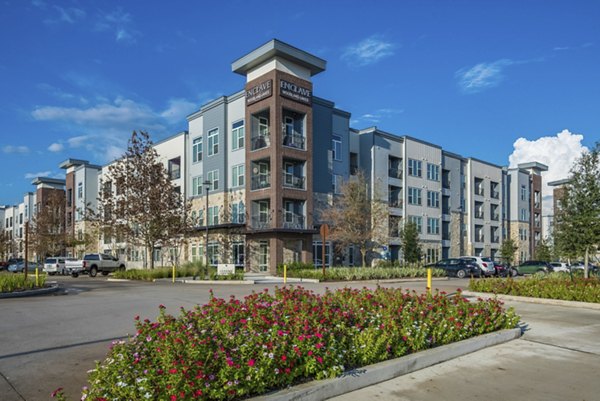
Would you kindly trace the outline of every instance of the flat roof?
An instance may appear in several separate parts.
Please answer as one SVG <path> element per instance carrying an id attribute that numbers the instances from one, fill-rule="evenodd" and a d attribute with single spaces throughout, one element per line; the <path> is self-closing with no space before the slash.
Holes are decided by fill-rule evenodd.
<path id="1" fill-rule="evenodd" d="M 66 169 L 70 167 L 76 166 L 89 164 L 89 161 L 85 160 L 70 158 L 66 160 L 59 164 L 60 169 Z"/>
<path id="2" fill-rule="evenodd" d="M 232 71 L 245 76 L 251 70 L 267 61 L 276 57 L 284 58 L 309 70 L 312 77 L 326 69 L 326 61 L 307 52 L 292 46 L 277 39 L 273 39 L 238 59 L 232 63 Z"/>
<path id="3" fill-rule="evenodd" d="M 540 171 L 548 171 L 548 166 L 542 163 L 538 162 L 528 162 L 526 163 L 522 163 L 518 164 L 518 168 L 523 169 L 536 169 Z"/>
<path id="4" fill-rule="evenodd" d="M 36 177 L 31 183 L 34 185 L 46 184 L 61 185 L 65 185 L 66 181 L 65 179 L 59 179 L 47 177 Z"/>
<path id="5" fill-rule="evenodd" d="M 547 185 L 552 186 L 561 186 L 567 184 L 571 181 L 568 177 L 564 179 L 552 181 L 547 183 Z"/>

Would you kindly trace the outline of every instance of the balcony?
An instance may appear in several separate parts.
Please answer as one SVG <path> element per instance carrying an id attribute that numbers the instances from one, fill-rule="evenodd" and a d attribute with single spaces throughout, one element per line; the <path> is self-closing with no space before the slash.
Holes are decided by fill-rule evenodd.
<path id="1" fill-rule="evenodd" d="M 495 243 L 499 243 L 500 241 L 499 236 L 494 236 L 493 238 L 492 236 L 492 241 L 490 242 Z"/>
<path id="2" fill-rule="evenodd" d="M 252 176 L 251 179 L 251 190 L 257 190 L 267 188 L 271 187 L 270 186 L 270 175 L 258 175 L 256 176 Z"/>
<path id="3" fill-rule="evenodd" d="M 491 198 L 498 199 L 499 199 L 499 192 L 497 191 L 492 191 L 491 194 Z"/>
<path id="4" fill-rule="evenodd" d="M 480 219 L 484 219 L 484 215 L 483 211 L 475 211 L 474 216 L 475 218 Z"/>
<path id="5" fill-rule="evenodd" d="M 304 150 L 305 148 L 305 138 L 302 134 L 294 132 L 292 133 L 288 133 L 283 135 L 283 146 L 295 148 Z"/>
<path id="6" fill-rule="evenodd" d="M 475 196 L 476 195 L 484 196 L 484 190 L 483 186 L 479 187 L 476 186 L 474 189 Z"/>
<path id="7" fill-rule="evenodd" d="M 388 201 L 389 205 L 389 207 L 402 208 L 403 206 L 403 200 L 400 198 L 395 197 L 391 196 Z"/>
<path id="8" fill-rule="evenodd" d="M 287 213 L 284 216 L 283 228 L 294 229 L 304 229 L 305 227 L 305 218 L 303 215 Z"/>
<path id="9" fill-rule="evenodd" d="M 482 235 L 478 236 L 475 236 L 475 242 L 485 242 L 485 237 Z"/>
<path id="10" fill-rule="evenodd" d="M 263 133 L 265 134 L 260 134 L 251 136 L 250 141 L 251 139 L 251 150 L 256 150 L 268 147 L 270 146 L 270 136 L 268 132 Z"/>
<path id="11" fill-rule="evenodd" d="M 499 214 L 494 214 L 491 216 L 491 220 L 495 221 L 499 221 Z"/>
<path id="12" fill-rule="evenodd" d="M 271 228 L 271 220 L 269 216 L 267 215 L 259 214 L 261 215 L 255 215 L 251 217 L 251 227 L 254 229 L 267 229 Z"/>
<path id="13" fill-rule="evenodd" d="M 300 189 L 305 189 L 305 179 L 304 177 L 300 177 L 290 173 L 284 172 L 283 175 L 283 187 L 289 188 Z"/>
<path id="14" fill-rule="evenodd" d="M 402 169 L 398 168 L 389 168 L 388 173 L 389 177 L 392 178 L 396 178 L 401 179 L 402 177 Z"/>

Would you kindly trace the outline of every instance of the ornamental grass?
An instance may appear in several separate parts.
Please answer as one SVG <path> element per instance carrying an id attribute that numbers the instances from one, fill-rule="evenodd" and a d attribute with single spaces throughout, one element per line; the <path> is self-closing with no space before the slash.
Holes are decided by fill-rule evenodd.
<path id="1" fill-rule="evenodd" d="M 322 268 L 294 269 L 287 271 L 287 276 L 292 278 L 315 279 L 322 281 L 341 281 L 364 280 L 375 280 L 405 278 L 423 278 L 427 276 L 427 269 L 422 267 L 385 267 L 387 268 L 375 267 L 362 268 L 356 267 L 335 267 L 331 268 L 326 268 L 326 273 L 324 277 Z M 446 271 L 439 269 L 432 269 L 432 277 L 446 277 Z M 278 275 L 283 276 L 283 268 L 278 266 Z"/>
<path id="2" fill-rule="evenodd" d="M 335 378 L 349 370 L 486 333 L 515 327 L 519 319 L 512 309 L 504 310 L 499 300 L 470 302 L 459 295 L 449 298 L 443 293 L 420 295 L 399 289 L 379 288 L 374 290 L 345 288 L 320 295 L 300 287 L 283 287 L 271 294 L 267 290 L 239 299 L 232 296 L 229 300 L 213 298 L 206 304 L 190 310 L 181 309 L 179 317 L 170 316 L 161 305 L 157 321 L 135 319 L 136 334 L 127 341 L 114 342 L 107 356 L 89 375 L 89 387 L 84 388 L 82 400 L 187 400 L 191 399 L 220 400 L 241 399 L 315 379 Z"/>
<path id="3" fill-rule="evenodd" d="M 572 277 L 568 274 L 560 273 L 554 273 L 546 276 L 542 275 L 536 275 L 523 279 L 516 280 L 510 279 L 494 278 L 482 280 L 470 280 L 469 289 L 473 291 L 520 296 L 595 303 L 600 303 L 600 278 L 594 278 L 585 279 L 582 277 Z"/>
<path id="4" fill-rule="evenodd" d="M 0 273 L 0 293 L 7 293 L 28 290 L 45 287 L 46 275 L 41 273 L 39 276 L 39 286 L 40 287 L 36 286 L 35 275 L 33 274 L 29 274 L 28 279 L 25 278 L 24 274 L 6 273 Z"/>

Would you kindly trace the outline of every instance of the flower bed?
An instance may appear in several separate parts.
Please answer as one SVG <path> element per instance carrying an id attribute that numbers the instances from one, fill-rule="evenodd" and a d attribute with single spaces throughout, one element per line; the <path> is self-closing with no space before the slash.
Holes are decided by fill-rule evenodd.
<path id="1" fill-rule="evenodd" d="M 309 380 L 338 377 L 345 370 L 378 362 L 497 330 L 515 327 L 519 320 L 512 310 L 505 311 L 497 299 L 471 303 L 459 295 L 450 299 L 443 294 L 419 295 L 398 289 L 345 289 L 318 295 L 300 287 L 286 287 L 271 294 L 266 291 L 248 296 L 241 300 L 231 297 L 228 301 L 214 298 L 207 304 L 191 310 L 182 309 L 179 318 L 166 314 L 162 305 L 157 322 L 136 320 L 137 334 L 128 341 L 115 342 L 105 360 L 99 363 L 89 376 L 89 388 L 84 388 L 83 397 L 88 400 L 118 399 L 135 400 L 240 399 Z"/>
<path id="2" fill-rule="evenodd" d="M 173 271 L 171 267 L 160 267 L 162 268 L 148 269 L 134 269 L 117 271 L 113 273 L 113 278 L 147 281 L 152 281 L 156 279 L 171 278 Z M 191 277 L 196 276 L 197 278 L 205 276 L 205 272 L 204 267 L 192 264 L 188 264 L 175 269 L 176 277 Z M 211 280 L 243 280 L 244 276 L 243 273 L 238 273 L 227 275 L 218 276 L 216 268 L 212 266 L 209 269 L 209 276 Z"/>
<path id="3" fill-rule="evenodd" d="M 473 291 L 520 296 L 554 299 L 585 302 L 600 303 L 600 279 L 596 278 L 585 279 L 580 277 L 573 277 L 572 280 L 568 274 L 555 273 L 547 276 L 533 276 L 522 280 L 505 279 L 495 278 L 497 279 L 471 280 L 468 288 Z"/>
<path id="4" fill-rule="evenodd" d="M 4 273 L 0 273 L 0 293 L 8 293 L 12 292 L 28 290 L 45 287 L 46 275 L 44 274 L 39 275 L 39 287 L 36 284 L 35 279 L 35 275 L 31 274 L 26 280 L 24 274 Z"/>
<path id="5" fill-rule="evenodd" d="M 339 281 L 389 279 L 404 278 L 423 278 L 427 276 L 427 269 L 418 267 L 366 268 L 355 268 L 336 267 L 332 268 L 327 268 L 325 278 L 323 275 L 322 268 L 287 270 L 287 277 L 299 278 L 316 279 L 322 281 Z M 432 269 L 432 273 L 433 277 L 446 277 L 446 271 L 439 269 Z M 283 268 L 278 268 L 278 275 L 283 276 Z"/>

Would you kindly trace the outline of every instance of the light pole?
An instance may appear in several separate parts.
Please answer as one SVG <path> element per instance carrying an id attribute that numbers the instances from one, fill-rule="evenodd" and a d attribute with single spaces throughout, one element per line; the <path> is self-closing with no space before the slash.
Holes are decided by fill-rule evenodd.
<path id="1" fill-rule="evenodd" d="M 203 184 L 206 190 L 206 207 L 205 220 L 206 218 L 205 225 L 205 279 L 207 279 L 209 274 L 208 265 L 209 267 L 208 245 L 209 231 L 208 226 L 209 222 L 208 217 L 208 209 L 209 205 L 208 198 L 211 182 L 207 180 L 203 182 Z"/>

